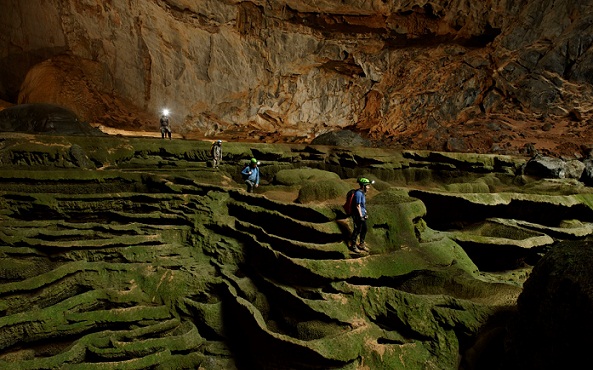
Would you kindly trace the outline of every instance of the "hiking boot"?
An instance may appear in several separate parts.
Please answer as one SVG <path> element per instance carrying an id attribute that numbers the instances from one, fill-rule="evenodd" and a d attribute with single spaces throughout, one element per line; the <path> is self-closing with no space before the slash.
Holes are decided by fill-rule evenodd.
<path id="1" fill-rule="evenodd" d="M 350 248 L 351 251 L 356 254 L 360 254 L 364 253 L 363 251 L 359 249 L 355 244 L 354 246 Z"/>
<path id="2" fill-rule="evenodd" d="M 357 247 L 357 249 L 367 252 L 371 251 L 370 250 L 368 246 L 365 242 L 361 242 L 363 243 L 359 243 L 356 247 Z"/>

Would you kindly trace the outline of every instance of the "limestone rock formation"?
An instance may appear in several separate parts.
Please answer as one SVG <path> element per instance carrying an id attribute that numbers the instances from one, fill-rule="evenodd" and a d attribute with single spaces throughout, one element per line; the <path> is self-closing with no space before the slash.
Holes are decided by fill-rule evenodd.
<path id="1" fill-rule="evenodd" d="M 189 137 L 216 135 L 242 141 L 309 142 L 320 134 L 347 128 L 364 134 L 376 144 L 418 149 L 476 152 L 518 153 L 525 145 L 533 145 L 543 153 L 583 156 L 581 145 L 593 142 L 588 128 L 591 122 L 592 4 L 586 1 L 492 0 L 473 2 L 327 0 L 323 1 L 141 0 L 132 3 L 92 1 L 81 2 L 52 0 L 31 4 L 16 0 L 2 0 L 0 47 L 0 99 L 13 103 L 47 102 L 64 105 L 88 121 L 111 127 L 139 130 L 155 130 L 159 110 L 169 107 L 177 132 Z"/>
<path id="2" fill-rule="evenodd" d="M 505 341 L 520 340 L 521 328 L 511 338 L 503 334 L 516 317 L 516 302 L 533 267 L 562 241 L 589 239 L 593 233 L 593 191 L 571 179 L 538 179 L 520 174 L 526 158 L 509 156 L 313 146 L 227 143 L 219 170 L 208 166 L 210 142 L 151 138 L 61 136 L 6 133 L 0 142 L 0 367 L 29 369 L 92 368 L 152 369 L 167 368 L 247 369 L 360 368 L 482 370 L 502 366 L 516 354 L 503 351 Z M 343 195 L 328 199 L 329 191 L 307 191 L 308 202 L 297 203 L 301 190 L 313 183 L 336 183 L 335 188 L 349 189 L 360 175 L 377 180 L 368 198 L 370 254 L 352 254 L 345 245 L 351 226 L 342 209 Z M 262 160 L 262 183 L 255 194 L 245 193 L 238 171 L 251 156 Z M 552 299 L 547 312 L 566 312 Z M 538 271 L 554 271 L 551 256 Z M 538 302 L 526 291 L 522 302 Z"/>

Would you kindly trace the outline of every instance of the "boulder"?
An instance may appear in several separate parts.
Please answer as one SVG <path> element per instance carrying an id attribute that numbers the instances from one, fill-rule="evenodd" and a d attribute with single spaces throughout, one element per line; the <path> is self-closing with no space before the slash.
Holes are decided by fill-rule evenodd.
<path id="1" fill-rule="evenodd" d="M 524 173 L 527 175 L 543 178 L 565 178 L 567 171 L 566 163 L 562 159 L 550 157 L 546 157 L 537 155 L 528 161 L 525 165 L 524 169 Z"/>
<path id="2" fill-rule="evenodd" d="M 578 160 L 572 160 L 566 161 L 566 178 L 576 179 L 580 179 L 584 171 L 585 167 L 584 163 Z"/>
<path id="3" fill-rule="evenodd" d="M 75 113 L 63 107 L 51 104 L 37 103 L 35 104 L 23 104 L 10 107 L 0 111 L 0 131 L 15 132 L 38 133 L 49 133 L 65 135 L 104 135 L 101 131 L 94 128 L 85 122 L 81 122 Z"/>

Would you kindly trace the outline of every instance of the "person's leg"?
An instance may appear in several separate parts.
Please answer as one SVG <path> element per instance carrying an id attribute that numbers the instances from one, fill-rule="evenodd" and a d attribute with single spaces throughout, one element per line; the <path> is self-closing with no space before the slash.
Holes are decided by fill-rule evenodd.
<path id="1" fill-rule="evenodd" d="M 247 186 L 247 192 L 251 193 L 253 192 L 253 188 L 254 184 L 249 180 L 246 180 L 245 182 Z"/>
<path id="2" fill-rule="evenodd" d="M 356 242 L 358 237 L 361 232 L 361 219 L 357 217 L 353 217 L 353 225 L 354 225 L 352 234 L 350 239 L 350 243 L 351 247 L 352 247 L 356 246 Z"/>
<path id="3" fill-rule="evenodd" d="M 367 232 L 367 225 L 366 218 L 365 220 L 361 220 L 360 233 L 360 239 L 359 237 L 360 242 L 358 245 L 359 249 L 361 249 L 367 251 L 368 251 L 368 248 L 365 242 L 365 240 Z"/>

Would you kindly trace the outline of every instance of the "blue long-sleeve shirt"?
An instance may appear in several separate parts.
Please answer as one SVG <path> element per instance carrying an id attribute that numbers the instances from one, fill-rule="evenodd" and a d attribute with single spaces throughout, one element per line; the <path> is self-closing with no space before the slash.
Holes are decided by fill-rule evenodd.
<path id="1" fill-rule="evenodd" d="M 259 186 L 260 175 L 258 166 L 253 168 L 252 167 L 248 165 L 243 169 L 241 173 L 246 181 L 247 180 L 248 180 Z"/>

